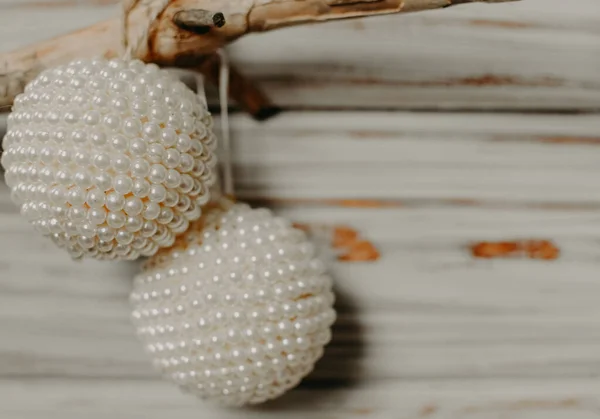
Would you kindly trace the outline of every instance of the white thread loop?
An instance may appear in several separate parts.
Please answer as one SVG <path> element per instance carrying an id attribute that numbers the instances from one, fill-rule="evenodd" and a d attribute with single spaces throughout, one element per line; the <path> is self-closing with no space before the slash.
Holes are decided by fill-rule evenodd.
<path id="1" fill-rule="evenodd" d="M 230 70 L 228 58 L 224 50 L 220 49 L 218 52 L 220 59 L 219 82 L 219 91 L 221 126 L 222 135 L 221 142 L 221 159 L 223 170 L 223 190 L 225 195 L 234 196 L 234 191 L 233 172 L 231 158 L 230 131 L 228 108 L 228 98 Z"/>

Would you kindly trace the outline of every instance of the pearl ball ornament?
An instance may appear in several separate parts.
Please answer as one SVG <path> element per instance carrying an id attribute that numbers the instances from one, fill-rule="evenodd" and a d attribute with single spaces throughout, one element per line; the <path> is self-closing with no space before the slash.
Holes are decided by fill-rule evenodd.
<path id="1" fill-rule="evenodd" d="M 132 318 L 138 335 L 154 364 L 167 380 L 174 382 L 184 391 L 219 404 L 230 405 L 256 404 L 277 397 L 298 384 L 313 368 L 331 337 L 331 328 L 336 316 L 333 306 L 332 282 L 303 232 L 292 227 L 290 223 L 273 215 L 266 209 L 251 209 L 246 205 L 221 202 L 209 205 L 200 219 L 168 249 L 162 249 L 146 261 L 141 273 L 136 276 L 130 298 L 133 308 Z"/>
<path id="2" fill-rule="evenodd" d="M 134 259 L 140 256 L 151 256 L 160 248 L 171 246 L 179 233 L 200 216 L 200 207 L 208 201 L 209 189 L 215 183 L 216 144 L 210 115 L 198 96 L 170 73 L 155 65 L 134 61 L 96 59 L 75 61 L 43 72 L 26 86 L 24 93 L 17 96 L 8 119 L 8 131 L 3 140 L 2 164 L 13 201 L 20 207 L 21 212 L 40 233 L 51 238 L 59 247 L 64 248 L 75 258 L 86 256 L 102 259 Z M 174 216 L 161 218 L 162 223 L 155 220 L 165 208 Z"/>

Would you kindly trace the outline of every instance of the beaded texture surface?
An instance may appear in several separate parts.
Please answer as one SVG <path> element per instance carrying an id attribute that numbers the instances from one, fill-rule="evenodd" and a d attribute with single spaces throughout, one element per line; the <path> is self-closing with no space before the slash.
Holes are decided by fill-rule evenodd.
<path id="1" fill-rule="evenodd" d="M 197 95 L 171 74 L 155 65 L 132 61 L 98 59 L 76 61 L 66 65 L 44 71 L 25 88 L 25 92 L 17 97 L 8 120 L 8 130 L 3 142 L 2 162 L 13 200 L 38 231 L 51 238 L 59 246 L 68 250 L 72 257 L 90 256 L 100 259 L 134 259 L 141 255 L 150 256 L 160 248 L 173 245 L 177 234 L 184 232 L 191 222 L 201 217 L 201 206 L 209 201 L 209 188 L 214 182 L 216 140 L 211 131 L 212 119 Z"/>
<path id="2" fill-rule="evenodd" d="M 138 334 L 155 365 L 167 379 L 176 383 L 185 391 L 221 404 L 238 405 L 259 403 L 276 397 L 298 384 L 313 368 L 331 337 L 330 328 L 334 321 L 332 282 L 325 273 L 323 263 L 314 257 L 314 249 L 303 232 L 292 227 L 289 222 L 275 217 L 266 209 L 253 210 L 242 204 L 229 205 L 223 203 L 209 209 L 171 249 L 160 251 L 146 262 L 143 272 L 136 277 L 130 300 L 134 308 L 132 317 Z"/>

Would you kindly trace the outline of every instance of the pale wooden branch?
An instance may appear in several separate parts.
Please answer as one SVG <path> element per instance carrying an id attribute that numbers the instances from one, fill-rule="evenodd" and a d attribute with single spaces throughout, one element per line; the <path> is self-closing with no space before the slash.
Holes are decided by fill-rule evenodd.
<path id="1" fill-rule="evenodd" d="M 152 2 L 137 0 L 126 0 L 123 5 L 127 18 L 126 23 L 127 33 L 123 36 L 122 31 L 123 25 L 119 18 L 103 22 L 69 34 L 8 53 L 0 54 L 0 108 L 11 104 L 16 94 L 21 92 L 25 84 L 41 70 L 77 58 L 100 56 L 112 57 L 121 54 L 124 39 L 132 47 L 132 56 L 165 66 L 198 67 L 218 49 L 246 34 L 270 30 L 286 26 L 340 19 L 395 13 L 420 11 L 479 1 L 494 2 L 511 0 L 285 0 L 170 0 L 164 9 L 155 10 L 162 4 L 161 0 Z M 157 16 L 152 21 L 148 21 L 148 16 Z"/>

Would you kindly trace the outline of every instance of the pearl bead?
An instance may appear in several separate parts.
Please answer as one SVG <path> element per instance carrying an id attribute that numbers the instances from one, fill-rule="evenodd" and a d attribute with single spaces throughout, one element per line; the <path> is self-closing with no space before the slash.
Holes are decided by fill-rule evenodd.
<path id="1" fill-rule="evenodd" d="M 156 223 L 151 220 L 145 221 L 142 227 L 142 235 L 145 237 L 149 237 L 153 236 L 156 232 L 158 227 Z"/>
<path id="2" fill-rule="evenodd" d="M 129 104 L 128 99 L 124 96 L 117 96 L 112 99 L 110 104 L 111 108 L 121 113 L 125 113 L 129 111 Z M 124 127 L 125 128 L 126 124 Z"/>
<path id="3" fill-rule="evenodd" d="M 143 137 L 149 141 L 150 142 L 156 141 L 160 138 L 161 134 L 161 129 L 159 125 L 155 123 L 151 122 L 148 122 L 144 124 L 143 129 Z"/>
<path id="4" fill-rule="evenodd" d="M 82 118 L 82 120 L 86 125 L 90 126 L 94 126 L 99 124 L 101 115 L 99 111 L 95 110 L 90 110 L 85 112 Z"/>
<path id="5" fill-rule="evenodd" d="M 181 158 L 180 152 L 175 149 L 167 149 L 163 159 L 163 163 L 167 168 L 172 169 L 176 167 L 180 164 Z"/>
<path id="6" fill-rule="evenodd" d="M 166 148 L 175 146 L 178 140 L 178 136 L 175 130 L 171 128 L 167 128 L 162 131 L 161 136 L 161 142 Z"/>
<path id="7" fill-rule="evenodd" d="M 101 259 L 132 259 L 141 255 L 150 256 L 161 247 L 169 246 L 184 229 L 202 214 L 197 204 L 196 192 L 210 190 L 215 178 L 192 170 L 209 158 L 197 149 L 209 149 L 211 120 L 205 107 L 196 99 L 196 95 L 170 73 L 150 64 L 134 61 L 94 59 L 80 60 L 45 71 L 25 87 L 25 92 L 15 98 L 13 111 L 8 117 L 8 130 L 2 141 L 3 151 L 0 161 L 5 170 L 6 181 L 11 190 L 10 196 L 36 229 L 64 248 L 75 258 L 86 256 Z M 188 132 L 192 120 L 194 125 L 194 132 Z M 191 182 L 195 187 L 187 191 Z"/>
<path id="8" fill-rule="evenodd" d="M 140 138 L 134 138 L 130 143 L 130 152 L 132 155 L 139 156 L 143 156 L 147 151 L 147 145 L 145 141 Z"/>
<path id="9" fill-rule="evenodd" d="M 88 136 L 91 143 L 93 145 L 97 147 L 101 147 L 108 143 L 108 139 L 105 133 L 100 131 L 91 131 Z"/>
<path id="10" fill-rule="evenodd" d="M 140 230 L 142 228 L 143 224 L 143 217 L 129 216 L 126 221 L 126 222 L 125 226 L 128 231 L 132 232 L 136 232 Z"/>
<path id="11" fill-rule="evenodd" d="M 165 206 L 160 212 L 157 218 L 157 221 L 162 224 L 166 224 L 168 223 L 172 220 L 174 215 L 173 212 L 170 208 L 166 207 Z"/>
<path id="12" fill-rule="evenodd" d="M 68 195 L 68 202 L 73 206 L 77 206 L 81 205 L 85 202 L 86 198 L 86 195 L 83 189 L 79 187 L 74 187 L 69 190 Z"/>
<path id="13" fill-rule="evenodd" d="M 98 188 L 93 188 L 88 191 L 86 201 L 88 205 L 92 208 L 103 208 L 105 201 L 105 195 L 104 191 Z"/>
<path id="14" fill-rule="evenodd" d="M 108 226 L 102 226 L 97 229 L 97 233 L 99 240 L 109 243 L 114 239 L 115 235 L 115 230 Z M 109 250 L 113 247 L 111 246 L 110 246 L 108 250 Z"/>
<path id="15" fill-rule="evenodd" d="M 81 207 L 74 206 L 69 209 L 68 214 L 69 218 L 73 221 L 78 222 L 80 222 L 86 219 L 86 211 L 85 209 Z"/>
<path id="16" fill-rule="evenodd" d="M 108 213 L 107 219 L 107 223 L 110 227 L 114 228 L 118 228 L 122 227 L 125 223 L 127 218 L 124 212 L 122 211 L 112 211 Z"/>
<path id="17" fill-rule="evenodd" d="M 168 207 L 172 207 L 176 205 L 179 201 L 179 196 L 176 191 L 170 190 L 168 191 L 167 192 L 166 197 L 163 203 L 164 205 Z M 183 212 L 185 211 L 180 211 Z"/>
<path id="18" fill-rule="evenodd" d="M 123 152 L 127 150 L 129 146 L 129 143 L 128 138 L 121 134 L 114 134 L 111 139 L 110 141 L 111 145 L 114 149 L 118 151 Z"/>
<path id="19" fill-rule="evenodd" d="M 167 188 L 174 189 L 180 186 L 181 178 L 181 176 L 179 172 L 173 169 L 169 169 L 167 172 L 165 180 L 165 185 Z"/>
<path id="20" fill-rule="evenodd" d="M 176 146 L 178 151 L 184 153 L 190 150 L 191 146 L 191 139 L 188 134 L 183 134 L 178 137 Z"/>
<path id="21" fill-rule="evenodd" d="M 99 225 L 104 223 L 106 219 L 107 215 L 107 211 L 105 209 L 101 208 L 93 208 L 89 210 L 88 215 L 89 222 L 95 225 Z"/>
<path id="22" fill-rule="evenodd" d="M 138 197 L 142 198 L 147 196 L 149 192 L 150 188 L 150 184 L 144 179 L 136 179 L 133 181 L 132 188 L 133 194 Z"/>
<path id="23" fill-rule="evenodd" d="M 125 195 L 132 191 L 133 185 L 133 180 L 129 176 L 125 175 L 119 175 L 114 178 L 113 182 L 113 186 L 116 192 L 117 192 L 121 195 Z"/>
<path id="24" fill-rule="evenodd" d="M 122 195 L 115 192 L 107 194 L 106 196 L 105 205 L 111 211 L 118 211 L 122 209 L 124 207 L 125 203 L 125 199 Z"/>
<path id="25" fill-rule="evenodd" d="M 79 169 L 74 173 L 73 180 L 76 185 L 82 188 L 87 188 L 91 186 L 93 181 L 90 174 L 87 170 L 83 169 Z"/>
<path id="26" fill-rule="evenodd" d="M 149 165 L 148 161 L 141 159 L 134 159 L 131 165 L 131 172 L 134 177 L 145 177 L 148 173 L 150 169 L 150 165 Z"/>
<path id="27" fill-rule="evenodd" d="M 116 235 L 116 240 L 119 244 L 124 245 L 130 244 L 133 240 L 134 236 L 130 231 L 124 230 L 119 230 Z"/>
<path id="28" fill-rule="evenodd" d="M 160 185 L 152 185 L 150 188 L 148 195 L 150 201 L 155 202 L 161 202 L 165 200 L 166 196 L 166 190 L 164 186 Z"/>
<path id="29" fill-rule="evenodd" d="M 148 180 L 151 182 L 156 184 L 163 183 L 165 180 L 167 173 L 165 166 L 159 164 L 155 164 L 151 166 L 150 171 L 148 175 Z"/>
<path id="30" fill-rule="evenodd" d="M 148 109 L 147 104 L 145 100 L 135 98 L 131 103 L 131 108 L 130 108 L 133 114 L 138 115 L 145 115 Z"/>
<path id="31" fill-rule="evenodd" d="M 144 206 L 140 198 L 134 197 L 130 197 L 125 200 L 124 210 L 128 215 L 133 216 L 139 215 L 142 211 L 144 207 Z"/>
<path id="32" fill-rule="evenodd" d="M 112 184 L 112 180 L 111 176 L 106 173 L 101 173 L 97 175 L 96 174 L 94 181 L 95 184 L 98 189 L 102 191 L 106 191 L 110 189 Z"/>
<path id="33" fill-rule="evenodd" d="M 67 199 L 67 191 L 65 187 L 63 186 L 55 186 L 50 189 L 49 194 L 49 199 L 52 204 L 59 205 L 66 203 Z"/>
<path id="34" fill-rule="evenodd" d="M 90 238 L 95 236 L 96 234 L 96 226 L 90 223 L 84 223 L 79 226 L 79 233 L 84 236 Z"/>
<path id="35" fill-rule="evenodd" d="M 95 166 L 99 169 L 103 170 L 108 168 L 111 164 L 110 155 L 106 153 L 98 153 L 100 154 L 96 154 L 93 158 L 93 162 Z"/>
<path id="36" fill-rule="evenodd" d="M 116 154 L 113 159 L 112 164 L 114 168 L 117 172 L 125 172 L 129 170 L 131 162 L 128 156 L 123 154 Z"/>
<path id="37" fill-rule="evenodd" d="M 144 264 L 142 272 L 136 276 L 130 298 L 133 308 L 132 318 L 139 337 L 163 375 L 186 391 L 221 404 L 237 405 L 259 403 L 278 396 L 296 385 L 313 367 L 331 337 L 330 328 L 335 319 L 330 279 L 324 275 L 313 276 L 313 271 L 304 267 L 321 264 L 300 249 L 309 249 L 304 234 L 267 212 L 251 209 L 245 205 L 221 201 L 206 211 L 175 246 L 157 253 Z M 240 250 L 238 245 L 250 238 L 261 242 Z M 141 227 L 158 235 L 164 224 Z M 300 267 L 285 275 L 280 275 L 286 266 Z M 277 249 L 296 249 L 280 254 Z"/>
<path id="38" fill-rule="evenodd" d="M 161 210 L 161 206 L 158 204 L 154 202 L 149 202 L 145 204 L 145 206 L 143 214 L 144 218 L 149 219 L 147 220 L 152 220 L 156 219 L 159 215 Z"/>

